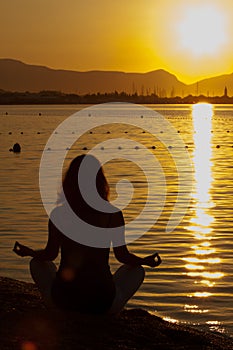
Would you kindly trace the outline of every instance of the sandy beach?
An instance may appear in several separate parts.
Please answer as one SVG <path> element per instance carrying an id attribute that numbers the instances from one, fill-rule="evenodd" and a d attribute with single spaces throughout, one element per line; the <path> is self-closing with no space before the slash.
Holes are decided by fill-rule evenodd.
<path id="1" fill-rule="evenodd" d="M 1 302 L 0 315 L 0 330 L 1 350 L 19 349 L 23 350 L 52 349 L 115 349 L 149 349 L 166 349 L 225 350 L 233 348 L 233 340 L 225 335 L 201 331 L 181 325 L 170 323 L 150 314 L 142 309 L 130 309 L 122 311 L 119 315 L 115 317 L 82 315 L 77 313 L 64 313 L 60 311 L 48 311 L 44 306 L 39 293 L 35 285 L 31 283 L 27 283 L 4 277 L 0 277 L 0 298 Z"/>

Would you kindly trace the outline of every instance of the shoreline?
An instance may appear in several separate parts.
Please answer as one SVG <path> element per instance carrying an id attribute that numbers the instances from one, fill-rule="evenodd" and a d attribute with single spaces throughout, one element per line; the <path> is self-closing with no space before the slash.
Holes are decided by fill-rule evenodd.
<path id="1" fill-rule="evenodd" d="M 122 349 L 131 350 L 136 349 L 145 350 L 156 349 L 167 350 L 172 349 L 181 350 L 228 350 L 233 349 L 233 338 L 225 335 L 202 331 L 196 329 L 191 327 L 168 322 L 141 309 L 132 309 L 124 310 L 118 315 L 114 317 L 104 316 L 82 315 L 74 312 L 48 311 L 44 306 L 36 286 L 32 283 L 23 282 L 6 277 L 0 277 L 0 299 L 1 303 L 0 312 L 0 344 L 2 350 L 16 349 L 27 350 L 42 350 L 97 349 L 109 350 Z"/>

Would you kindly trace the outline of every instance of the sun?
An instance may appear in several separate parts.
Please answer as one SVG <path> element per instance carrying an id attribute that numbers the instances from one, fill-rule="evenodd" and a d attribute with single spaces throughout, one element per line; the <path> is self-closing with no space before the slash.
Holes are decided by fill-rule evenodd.
<path id="1" fill-rule="evenodd" d="M 177 26 L 178 32 L 178 36 L 181 48 L 189 52 L 193 55 L 198 57 L 206 55 L 211 55 L 217 53 L 227 41 L 226 18 L 225 14 L 218 8 L 213 5 L 197 4 L 198 5 L 189 6 L 185 9 L 180 18 Z"/>

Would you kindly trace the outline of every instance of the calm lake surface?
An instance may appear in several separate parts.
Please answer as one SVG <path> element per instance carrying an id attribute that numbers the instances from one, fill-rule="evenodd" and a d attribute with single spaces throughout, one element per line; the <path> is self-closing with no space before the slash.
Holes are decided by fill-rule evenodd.
<path id="1" fill-rule="evenodd" d="M 141 307 L 167 320 L 194 325 L 201 328 L 233 335 L 233 220 L 233 105 L 214 105 L 212 109 L 193 110 L 191 105 L 150 105 L 149 107 L 163 115 L 174 127 L 183 141 L 191 160 L 192 168 L 192 182 L 193 186 L 189 205 L 183 218 L 174 231 L 166 233 L 166 224 L 177 199 L 177 176 L 168 159 L 168 153 L 160 144 L 156 144 L 151 134 L 138 129 L 127 127 L 104 126 L 93 129 L 92 133 L 85 133 L 68 151 L 65 166 L 75 156 L 83 153 L 84 146 L 90 149 L 99 143 L 114 137 L 126 137 L 135 140 L 150 149 L 166 170 L 167 184 L 167 195 L 164 209 L 155 224 L 146 235 L 129 245 L 130 251 L 142 256 L 158 251 L 164 261 L 157 270 L 146 268 L 146 280 L 133 299 L 128 303 L 128 307 Z M 0 230 L 0 275 L 31 282 L 28 266 L 29 258 L 18 258 L 12 251 L 15 239 L 36 249 L 43 248 L 47 239 L 47 216 L 41 200 L 39 185 L 39 169 L 42 153 L 50 136 L 61 122 L 74 113 L 86 107 L 74 105 L 62 106 L 0 106 L 1 127 L 0 132 L 1 145 L 0 150 L 1 159 L 0 182 L 1 199 L 0 204 L 1 221 Z M 125 175 L 135 186 L 135 194 L 131 203 L 123 212 L 127 222 L 142 209 L 146 201 L 147 189 L 143 175 L 136 166 L 119 158 L 117 161 L 106 164 L 105 171 L 110 183 L 113 199 L 115 184 Z M 21 154 L 14 154 L 8 150 L 18 141 L 22 148 Z M 111 266 L 113 273 L 119 265 L 111 255 Z M 174 140 L 168 140 L 167 144 L 175 149 Z M 190 170 L 190 164 L 183 164 L 184 169 Z M 159 132 L 166 134 L 166 129 Z M 152 150 L 152 144 L 157 146 Z"/>

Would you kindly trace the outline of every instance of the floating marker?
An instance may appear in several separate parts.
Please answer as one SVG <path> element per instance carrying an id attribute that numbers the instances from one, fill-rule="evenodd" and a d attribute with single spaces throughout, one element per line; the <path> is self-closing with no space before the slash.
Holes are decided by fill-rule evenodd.
<path id="1" fill-rule="evenodd" d="M 20 133 L 23 134 L 23 132 Z"/>
<path id="2" fill-rule="evenodd" d="M 37 134 L 40 134 L 40 132 L 37 132 Z"/>
<path id="3" fill-rule="evenodd" d="M 156 146 L 152 146 L 152 149 L 156 149 Z"/>
<path id="4" fill-rule="evenodd" d="M 220 148 L 220 145 L 217 145 L 216 148 Z"/>
<path id="5" fill-rule="evenodd" d="M 39 116 L 41 116 L 41 113 L 39 113 Z"/>
<path id="6" fill-rule="evenodd" d="M 168 146 L 169 149 L 173 149 L 172 148 L 171 144 L 170 146 Z"/>
<path id="7" fill-rule="evenodd" d="M 135 146 L 135 149 L 138 150 L 139 148 L 139 146 Z"/>
<path id="8" fill-rule="evenodd" d="M 120 146 L 117 148 L 120 150 L 122 150 L 122 147 Z"/>
<path id="9" fill-rule="evenodd" d="M 129 133 L 127 132 L 129 131 L 125 131 L 125 134 Z"/>
<path id="10" fill-rule="evenodd" d="M 87 150 L 87 147 L 83 147 L 83 150 Z"/>
<path id="11" fill-rule="evenodd" d="M 11 133 L 13 132 L 9 132 L 9 135 L 13 134 Z"/>
<path id="12" fill-rule="evenodd" d="M 88 133 L 93 134 L 93 132 L 91 131 Z"/>
<path id="13" fill-rule="evenodd" d="M 21 147 L 19 143 L 15 143 L 13 146 L 13 148 L 9 149 L 10 152 L 19 153 L 21 152 Z"/>
<path id="14" fill-rule="evenodd" d="M 110 131 L 107 131 L 107 134 L 110 134 Z"/>
<path id="15" fill-rule="evenodd" d="M 101 150 L 104 150 L 104 147 L 101 147 Z"/>

